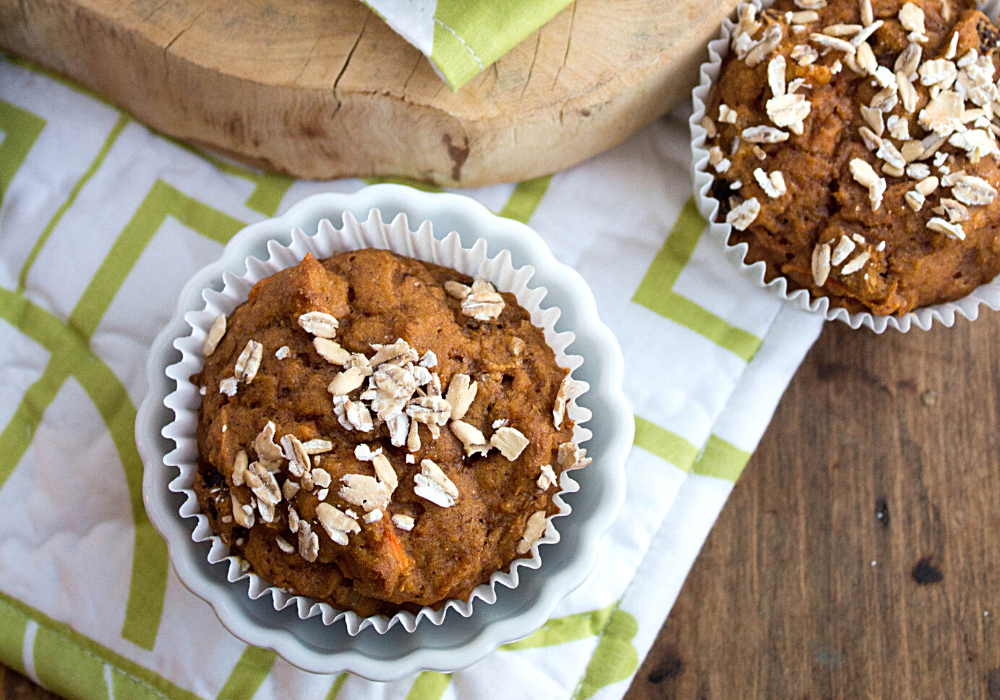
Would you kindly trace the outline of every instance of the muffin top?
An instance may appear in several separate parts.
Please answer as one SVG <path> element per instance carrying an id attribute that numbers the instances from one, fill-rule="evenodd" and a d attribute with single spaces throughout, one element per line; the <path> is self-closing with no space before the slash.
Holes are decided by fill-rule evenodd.
<path id="1" fill-rule="evenodd" d="M 999 173 L 996 111 L 1000 94 L 995 83 L 997 30 L 970 0 L 780 0 L 758 17 L 751 6 L 741 16 L 703 123 L 708 133 L 709 171 L 716 175 L 711 194 L 721 202 L 721 216 L 734 227 L 729 243 L 748 243 L 747 263 L 765 261 L 768 280 L 783 274 L 793 289 L 803 288 L 853 312 L 902 315 L 914 308 L 959 299 L 1000 273 L 1000 205 L 995 198 Z"/>
<path id="2" fill-rule="evenodd" d="M 573 423 L 565 413 L 578 389 L 515 297 L 453 270 L 378 250 L 358 250 L 318 261 L 308 255 L 300 264 L 261 280 L 228 319 L 220 317 L 206 343 L 206 363 L 194 381 L 204 393 L 197 432 L 200 462 L 194 490 L 216 533 L 259 575 L 272 584 L 366 616 L 467 598 L 472 589 L 525 553 L 544 530 L 546 517 L 558 511 L 552 500 L 561 472 L 590 462 L 572 441 Z"/>

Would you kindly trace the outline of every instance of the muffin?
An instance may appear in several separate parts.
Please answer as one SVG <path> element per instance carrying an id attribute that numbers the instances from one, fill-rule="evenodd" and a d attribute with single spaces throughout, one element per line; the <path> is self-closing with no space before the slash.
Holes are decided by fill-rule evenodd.
<path id="1" fill-rule="evenodd" d="M 708 170 L 715 177 L 709 194 L 720 202 L 720 217 L 733 226 L 729 244 L 747 243 L 746 263 L 765 262 L 767 282 L 784 275 L 791 289 L 804 289 L 852 312 L 904 315 L 912 309 L 962 298 L 1000 273 L 997 132 L 997 30 L 970 0 L 794 0 L 780 0 L 759 15 L 751 5 L 741 15 L 702 122 L 707 132 Z"/>
<path id="2" fill-rule="evenodd" d="M 456 271 L 382 250 L 357 250 L 319 261 L 308 255 L 299 264 L 261 280 L 229 318 L 219 316 L 206 342 L 204 369 L 192 379 L 204 394 L 197 424 L 199 467 L 193 488 L 214 532 L 261 578 L 276 586 L 367 617 L 467 599 L 474 588 L 527 553 L 558 508 L 553 502 L 562 472 L 590 462 L 572 441 L 573 423 L 566 412 L 578 390 L 515 297 Z"/>

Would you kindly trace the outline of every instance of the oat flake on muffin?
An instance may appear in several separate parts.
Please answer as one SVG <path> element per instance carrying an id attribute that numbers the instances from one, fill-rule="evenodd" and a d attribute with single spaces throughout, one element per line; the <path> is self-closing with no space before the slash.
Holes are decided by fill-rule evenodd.
<path id="1" fill-rule="evenodd" d="M 748 243 L 747 263 L 766 262 L 768 280 L 785 275 L 793 289 L 803 288 L 853 312 L 901 315 L 917 307 L 959 299 L 1000 273 L 1000 202 L 996 197 L 1000 173 L 1000 91 L 995 80 L 1000 62 L 997 28 L 968 0 L 780 0 L 759 15 L 751 5 L 742 12 L 704 119 L 710 171 L 716 176 L 710 193 L 721 202 L 721 215 L 733 228 L 729 243 Z"/>

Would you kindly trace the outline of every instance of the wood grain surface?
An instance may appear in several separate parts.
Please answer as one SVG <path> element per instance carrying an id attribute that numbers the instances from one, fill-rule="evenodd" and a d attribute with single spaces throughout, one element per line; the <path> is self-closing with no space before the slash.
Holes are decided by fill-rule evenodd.
<path id="1" fill-rule="evenodd" d="M 976 322 L 959 320 L 954 328 L 879 335 L 829 323 L 790 385 L 759 448 L 735 488 L 690 575 L 669 618 L 627 695 L 628 700 L 938 699 L 1000 700 L 1000 381 L 1000 313 L 988 311 Z M 51 696 L 9 670 L 0 680 L 0 700 L 43 700 Z"/>
<path id="2" fill-rule="evenodd" d="M 726 505 L 651 652 L 634 681 L 628 700 L 765 698 L 770 699 L 1000 699 L 1000 351 L 1000 314 L 986 310 L 977 322 L 959 320 L 954 328 L 878 335 L 829 322 L 788 389 L 763 440 Z"/>
<path id="3" fill-rule="evenodd" d="M 55 700 L 57 696 L 39 687 L 23 676 L 0 664 L 0 700 Z"/>
<path id="4" fill-rule="evenodd" d="M 69 0 L 0 0 L 0 46 L 74 78 L 164 133 L 218 150 L 250 163 L 305 178 L 324 179 L 351 176 L 403 176 L 444 184 L 473 186 L 521 180 L 567 168 L 619 142 L 688 97 L 709 39 L 739 0 L 578 0 L 456 93 L 451 92 L 424 57 L 357 0 Z"/>

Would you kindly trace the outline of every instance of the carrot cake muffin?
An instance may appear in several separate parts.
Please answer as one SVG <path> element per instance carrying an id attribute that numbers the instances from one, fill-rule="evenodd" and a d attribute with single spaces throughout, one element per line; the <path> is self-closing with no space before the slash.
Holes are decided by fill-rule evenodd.
<path id="1" fill-rule="evenodd" d="M 514 296 L 451 269 L 378 250 L 357 250 L 318 261 L 309 255 L 298 265 L 261 280 L 229 318 L 219 316 L 205 343 L 205 368 L 193 380 L 203 391 L 197 432 L 200 461 L 194 489 L 213 529 L 252 571 L 271 584 L 367 616 L 440 605 L 450 599 L 467 599 L 473 588 L 526 553 L 545 528 L 562 472 L 590 462 L 572 441 L 573 425 L 566 412 L 579 390 Z"/>
<path id="2" fill-rule="evenodd" d="M 783 274 L 793 289 L 803 288 L 853 312 L 902 315 L 914 308 L 961 298 L 1000 273 L 998 144 L 997 29 L 971 0 L 780 0 L 758 15 L 751 6 L 742 14 L 703 122 L 708 133 L 709 169 L 716 176 L 711 194 L 721 202 L 720 217 L 734 227 L 729 243 L 748 243 L 747 263 L 765 261 L 768 281 Z"/>

